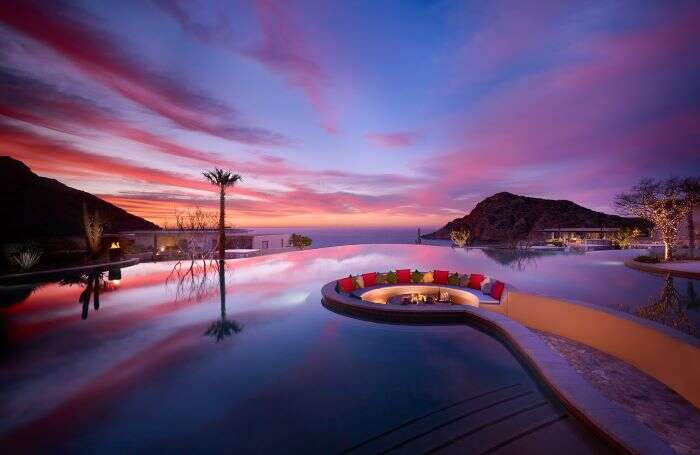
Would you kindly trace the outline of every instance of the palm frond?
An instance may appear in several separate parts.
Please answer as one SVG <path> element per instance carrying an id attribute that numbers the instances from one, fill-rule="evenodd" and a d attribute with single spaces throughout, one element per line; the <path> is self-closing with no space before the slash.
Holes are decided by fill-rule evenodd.
<path id="1" fill-rule="evenodd" d="M 202 172 L 203 175 L 211 184 L 222 187 L 227 187 L 235 185 L 238 182 L 242 180 L 242 176 L 231 171 L 224 170 L 216 167 L 215 166 L 214 170 Z"/>

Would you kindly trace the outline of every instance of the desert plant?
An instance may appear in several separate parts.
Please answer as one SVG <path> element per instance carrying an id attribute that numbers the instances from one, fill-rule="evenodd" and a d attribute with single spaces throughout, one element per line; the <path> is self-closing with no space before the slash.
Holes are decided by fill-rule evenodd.
<path id="1" fill-rule="evenodd" d="M 9 246 L 6 250 L 6 255 L 10 263 L 18 267 L 23 271 L 31 270 L 39 261 L 43 255 L 43 251 L 36 243 L 30 243 L 26 244 Z"/>
<path id="2" fill-rule="evenodd" d="M 471 234 L 469 230 L 463 227 L 462 229 L 450 231 L 450 238 L 454 245 L 458 247 L 462 248 L 469 244 L 470 238 L 471 238 Z"/>
<path id="3" fill-rule="evenodd" d="M 218 241 L 219 257 L 222 260 L 225 256 L 225 201 L 226 191 L 229 187 L 233 187 L 237 183 L 242 180 L 242 176 L 231 172 L 232 171 L 226 171 L 215 167 L 214 170 L 203 172 L 203 175 L 208 182 L 218 187 L 220 200 L 219 201 L 219 237 Z"/>
<path id="4" fill-rule="evenodd" d="M 205 332 L 205 335 L 213 337 L 218 342 L 235 334 L 239 333 L 243 330 L 243 326 L 236 321 L 227 319 L 226 312 L 226 302 L 225 297 L 226 293 L 225 278 L 225 264 L 223 259 L 218 260 L 219 287 L 220 301 L 220 318 L 212 323 Z"/>
<path id="5" fill-rule="evenodd" d="M 100 214 L 98 210 L 90 213 L 85 203 L 82 204 L 83 213 L 83 226 L 86 244 L 89 253 L 92 258 L 96 258 L 100 255 L 102 248 L 102 239 L 105 227 L 106 227 L 106 221 Z"/>
<path id="6" fill-rule="evenodd" d="M 637 228 L 624 227 L 612 234 L 612 241 L 613 245 L 622 249 L 629 248 L 633 242 L 637 240 L 641 234 L 641 231 Z"/>
<path id="7" fill-rule="evenodd" d="M 616 201 L 616 205 L 621 212 L 641 217 L 653 223 L 658 231 L 664 246 L 664 261 L 672 260 L 672 250 L 678 241 L 678 231 L 680 223 L 685 219 L 690 208 L 690 204 L 683 191 L 681 183 L 676 179 L 670 179 L 660 182 L 645 178 L 628 193 L 618 194 Z"/>
<path id="8" fill-rule="evenodd" d="M 300 234 L 292 233 L 289 239 L 289 244 L 294 247 L 301 250 L 303 248 L 311 246 L 313 240 L 309 237 Z"/>

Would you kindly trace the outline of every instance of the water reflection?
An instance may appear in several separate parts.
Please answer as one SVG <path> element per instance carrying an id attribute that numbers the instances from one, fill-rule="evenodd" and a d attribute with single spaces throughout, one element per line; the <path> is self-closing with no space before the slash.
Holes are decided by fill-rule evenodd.
<path id="1" fill-rule="evenodd" d="M 553 251 L 526 249 L 511 249 L 485 248 L 483 251 L 484 255 L 498 263 L 516 271 L 524 271 L 535 267 L 539 259 L 549 256 L 566 255 L 580 255 L 585 254 L 585 250 L 581 249 L 572 249 L 565 251 Z"/>
<path id="2" fill-rule="evenodd" d="M 225 272 L 225 262 L 219 259 L 218 264 L 219 287 L 220 301 L 220 319 L 212 323 L 204 334 L 212 337 L 218 342 L 235 334 L 240 333 L 243 329 L 242 325 L 235 321 L 227 319 L 226 312 L 226 295 Z"/>
<path id="3" fill-rule="evenodd" d="M 166 285 L 175 283 L 175 303 L 184 301 L 189 302 L 198 302 L 213 293 L 218 283 L 218 289 L 220 308 L 220 317 L 209 325 L 204 334 L 213 338 L 218 342 L 235 334 L 240 333 L 243 329 L 242 325 L 236 321 L 227 318 L 226 303 L 226 265 L 224 260 L 209 260 L 205 258 L 199 259 L 194 258 L 189 261 L 179 261 L 175 263 L 166 281 Z"/>
<path id="4" fill-rule="evenodd" d="M 78 298 L 78 303 L 82 305 L 81 317 L 83 320 L 87 319 L 91 300 L 92 300 L 94 310 L 98 311 L 100 307 L 100 296 L 101 292 L 108 292 L 116 289 L 116 285 L 104 278 L 104 272 L 93 272 L 93 273 L 73 275 L 61 279 L 58 284 L 60 286 L 72 286 L 76 285 L 84 287 Z"/>
<path id="5" fill-rule="evenodd" d="M 689 280 L 688 290 L 687 303 L 683 301 L 680 293 L 674 284 L 674 279 L 670 274 L 666 276 L 664 284 L 659 295 L 651 298 L 648 305 L 641 307 L 636 310 L 637 314 L 642 317 L 668 326 L 691 335 L 695 335 L 696 328 L 692 321 L 689 319 L 687 311 L 691 306 L 691 300 L 693 305 L 697 305 L 695 293 L 692 281 Z"/>

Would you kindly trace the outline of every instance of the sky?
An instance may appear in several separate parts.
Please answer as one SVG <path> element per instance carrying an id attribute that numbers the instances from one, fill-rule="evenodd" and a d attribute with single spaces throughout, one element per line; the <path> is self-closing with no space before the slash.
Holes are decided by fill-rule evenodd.
<path id="1" fill-rule="evenodd" d="M 227 222 L 240 227 L 307 226 L 437 226 L 466 213 L 483 198 L 500 191 L 570 201 L 613 214 L 615 195 L 645 177 L 700 175 L 700 1 L 405 1 L 137 0 L 68 2 L 60 1 L 3 0 L 0 10 L 0 153 L 23 161 L 35 172 L 97 195 L 133 213 L 163 225 L 172 225 L 176 213 L 197 207 L 216 209 L 217 193 L 200 174 L 216 166 L 240 173 L 244 180 L 228 193 Z"/>

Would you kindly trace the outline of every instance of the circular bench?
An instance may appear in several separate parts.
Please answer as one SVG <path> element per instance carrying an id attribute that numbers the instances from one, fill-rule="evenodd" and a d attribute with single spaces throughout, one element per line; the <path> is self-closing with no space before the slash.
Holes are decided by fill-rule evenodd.
<path id="1" fill-rule="evenodd" d="M 418 283 L 413 284 L 393 284 L 379 285 L 355 290 L 350 295 L 363 301 L 378 304 L 389 304 L 393 297 L 405 295 L 418 294 L 439 296 L 441 291 L 448 293 L 449 297 L 448 301 L 437 301 L 432 304 L 450 304 L 467 305 L 477 307 L 481 304 L 498 305 L 500 302 L 492 297 L 481 292 L 473 289 L 450 285 L 441 285 Z"/>

